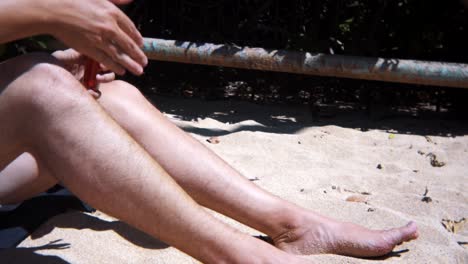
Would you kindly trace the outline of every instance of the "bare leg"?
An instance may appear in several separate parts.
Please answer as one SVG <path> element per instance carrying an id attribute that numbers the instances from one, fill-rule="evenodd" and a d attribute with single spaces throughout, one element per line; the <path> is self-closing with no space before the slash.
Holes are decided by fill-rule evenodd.
<path id="1" fill-rule="evenodd" d="M 207 263 L 232 262 L 241 263 L 247 259 L 257 262 L 275 261 L 279 263 L 288 263 L 294 260 L 301 261 L 267 244 L 235 231 L 212 217 L 189 197 L 145 151 L 119 126 L 111 119 L 73 77 L 60 67 L 53 65 L 54 61 L 49 57 L 29 55 L 1 64 L 0 69 L 3 77 L 0 81 L 0 167 L 3 167 L 24 152 L 32 153 L 40 165 L 48 169 L 50 173 L 79 197 L 93 206 L 118 218 L 158 238 Z M 47 61 L 50 63 L 40 63 L 36 60 Z"/>
<path id="2" fill-rule="evenodd" d="M 384 231 L 373 231 L 353 224 L 338 222 L 292 204 L 281 199 L 263 190 L 246 179 L 211 151 L 170 122 L 139 93 L 137 89 L 123 82 L 119 81 L 102 86 L 103 96 L 99 99 L 100 103 L 113 118 L 154 157 L 169 174 L 199 203 L 263 232 L 273 238 L 276 245 L 285 251 L 302 254 L 325 253 L 334 253 L 357 256 L 375 256 L 387 254 L 399 243 L 417 238 L 417 227 L 413 222 L 401 228 Z"/>
<path id="3" fill-rule="evenodd" d="M 0 200 L 4 204 L 11 204 L 18 203 L 48 189 L 56 184 L 57 180 L 50 175 L 46 168 L 40 168 L 39 165 L 30 153 L 23 153 L 5 168 L 0 171 Z"/>

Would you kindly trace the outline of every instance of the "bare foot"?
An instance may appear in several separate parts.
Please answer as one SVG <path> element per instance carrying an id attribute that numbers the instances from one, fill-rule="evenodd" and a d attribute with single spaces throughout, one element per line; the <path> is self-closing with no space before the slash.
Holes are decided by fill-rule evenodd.
<path id="1" fill-rule="evenodd" d="M 404 242 L 412 240 L 418 237 L 417 225 L 413 222 L 409 222 L 406 226 L 382 231 L 371 230 L 355 224 L 340 222 L 312 214 L 299 221 L 288 230 L 281 233 L 273 238 L 274 244 L 279 248 L 289 253 L 307 255 L 314 254 L 327 253 L 345 255 L 359 257 L 372 257 L 385 255 L 392 251 L 395 246 Z"/>

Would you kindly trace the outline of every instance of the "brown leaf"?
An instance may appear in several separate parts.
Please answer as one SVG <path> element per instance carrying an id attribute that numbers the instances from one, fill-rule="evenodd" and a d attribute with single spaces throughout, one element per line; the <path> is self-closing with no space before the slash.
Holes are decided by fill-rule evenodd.
<path id="1" fill-rule="evenodd" d="M 349 202 L 354 202 L 363 203 L 367 202 L 367 197 L 360 195 L 353 195 L 351 196 L 350 196 L 345 200 Z"/>
<path id="2" fill-rule="evenodd" d="M 425 156 L 430 157 L 430 162 L 431 166 L 436 167 L 442 167 L 446 165 L 445 162 L 442 162 L 438 160 L 436 155 L 432 153 L 430 153 Z"/>
<path id="3" fill-rule="evenodd" d="M 432 202 L 432 198 L 427 196 L 425 196 L 420 200 L 427 203 L 428 203 Z"/>
<path id="4" fill-rule="evenodd" d="M 446 229 L 448 231 L 452 233 L 457 233 L 465 228 L 465 226 L 468 222 L 468 220 L 464 218 L 460 219 L 462 220 L 456 221 L 448 219 L 443 219 L 441 223 Z"/>

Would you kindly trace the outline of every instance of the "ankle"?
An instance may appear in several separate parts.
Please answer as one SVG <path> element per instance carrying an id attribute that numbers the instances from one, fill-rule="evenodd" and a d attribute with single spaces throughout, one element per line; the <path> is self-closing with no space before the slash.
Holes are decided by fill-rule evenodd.
<path id="1" fill-rule="evenodd" d="M 330 219 L 306 209 L 297 206 L 293 206 L 283 213 L 277 218 L 276 227 L 268 234 L 276 245 L 279 243 L 289 243 L 300 239 L 303 235 L 303 234 L 312 230 L 319 236 L 330 235 L 328 231 L 335 222 Z"/>
<path id="2" fill-rule="evenodd" d="M 303 226 L 308 221 L 307 212 L 306 210 L 297 206 L 293 205 L 288 205 L 288 206 L 279 211 L 275 216 L 270 219 L 274 220 L 269 231 L 266 234 L 274 240 L 278 237 L 286 235 L 291 234 L 296 230 Z"/>

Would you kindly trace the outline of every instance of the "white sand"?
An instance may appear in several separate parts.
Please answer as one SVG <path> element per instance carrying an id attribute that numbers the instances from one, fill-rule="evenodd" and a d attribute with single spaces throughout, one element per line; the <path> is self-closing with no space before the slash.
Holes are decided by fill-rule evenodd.
<path id="1" fill-rule="evenodd" d="M 456 233 L 448 232 L 441 223 L 443 219 L 457 221 L 468 216 L 468 130 L 462 122 L 397 118 L 371 121 L 362 114 L 350 113 L 339 114 L 335 117 L 314 123 L 307 108 L 286 106 L 260 106 L 242 102 L 203 102 L 195 100 L 167 99 L 160 98 L 154 101 L 169 117 L 226 160 L 250 179 L 257 179 L 255 183 L 285 199 L 332 217 L 361 224 L 370 228 L 389 228 L 405 224 L 410 220 L 416 221 L 420 229 L 420 239 L 398 246 L 395 251 L 404 251 L 396 256 L 384 258 L 386 263 L 468 263 L 468 248 L 461 242 L 468 242 L 468 224 L 456 226 Z M 124 224 L 99 213 L 90 215 L 72 212 L 54 218 L 44 225 L 31 237 L 20 244 L 18 248 L 0 253 L 0 258 L 7 263 L 14 258 L 16 263 L 189 263 L 196 261 L 180 252 L 131 228 Z M 383 260 L 368 260 L 332 255 L 308 256 L 317 263 L 381 263 Z M 223 220 L 252 235 L 261 234 L 222 216 Z M 438 161 L 445 162 L 444 167 L 435 167 L 431 165 L 429 153 L 435 154 Z M 345 201 L 352 195 L 358 195 L 357 200 L 364 198 L 367 203 Z M 220 144 L 211 144 L 205 141 L 212 136 L 218 136 Z M 421 201 L 427 187 L 431 203 Z M 54 248 L 54 244 L 48 245 L 52 240 L 63 248 Z M 363 127 L 376 128 L 366 132 L 360 131 Z"/>

